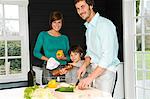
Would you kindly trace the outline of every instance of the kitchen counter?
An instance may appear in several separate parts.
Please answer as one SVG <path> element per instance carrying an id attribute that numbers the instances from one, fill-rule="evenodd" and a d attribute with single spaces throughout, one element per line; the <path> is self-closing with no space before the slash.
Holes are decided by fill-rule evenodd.
<path id="1" fill-rule="evenodd" d="M 56 95 L 57 99 L 113 99 L 110 94 L 107 93 L 96 89 L 94 88 L 90 88 L 86 90 L 78 90 L 76 89 L 73 93 L 59 92 L 55 92 L 55 97 Z M 24 91 L 25 87 L 21 87 L 23 88 L 16 88 L 10 89 L 0 90 L 0 98 L 3 99 L 24 99 Z"/>

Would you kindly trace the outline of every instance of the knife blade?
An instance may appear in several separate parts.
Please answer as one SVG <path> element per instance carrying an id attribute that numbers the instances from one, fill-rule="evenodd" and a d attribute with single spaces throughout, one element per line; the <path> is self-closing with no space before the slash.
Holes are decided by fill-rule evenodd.
<path id="1" fill-rule="evenodd" d="M 75 85 L 76 86 L 79 84 L 80 80 L 78 79 Z"/>

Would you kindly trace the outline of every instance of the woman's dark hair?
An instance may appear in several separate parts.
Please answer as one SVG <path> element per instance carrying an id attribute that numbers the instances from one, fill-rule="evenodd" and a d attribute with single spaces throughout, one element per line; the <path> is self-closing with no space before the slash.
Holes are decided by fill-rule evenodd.
<path id="1" fill-rule="evenodd" d="M 54 11 L 50 14 L 49 19 L 49 25 L 51 30 L 52 28 L 52 26 L 51 25 L 53 21 L 60 20 L 61 18 L 63 24 L 63 14 L 59 11 Z"/>
<path id="2" fill-rule="evenodd" d="M 74 0 L 74 4 L 78 3 L 80 1 L 85 1 L 88 5 L 93 6 L 94 4 L 94 0 Z"/>
<path id="3" fill-rule="evenodd" d="M 71 54 L 71 52 L 76 52 L 80 54 L 81 58 L 83 58 L 83 48 L 82 50 L 81 46 L 77 45 L 75 45 L 71 46 L 71 48 L 69 50 L 69 54 Z"/>

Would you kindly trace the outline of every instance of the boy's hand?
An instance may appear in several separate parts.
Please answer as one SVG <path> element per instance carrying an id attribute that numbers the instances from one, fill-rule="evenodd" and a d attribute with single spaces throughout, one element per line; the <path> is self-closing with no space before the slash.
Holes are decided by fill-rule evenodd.
<path id="1" fill-rule="evenodd" d="M 68 63 L 69 65 L 76 66 L 76 63 Z"/>
<path id="2" fill-rule="evenodd" d="M 58 71 L 60 71 L 60 75 L 66 74 L 68 71 L 65 69 L 63 68 Z"/>

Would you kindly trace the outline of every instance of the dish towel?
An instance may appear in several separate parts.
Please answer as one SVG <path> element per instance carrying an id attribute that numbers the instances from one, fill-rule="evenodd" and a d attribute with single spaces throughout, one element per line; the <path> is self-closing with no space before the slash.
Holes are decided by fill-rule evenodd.
<path id="1" fill-rule="evenodd" d="M 60 64 L 57 60 L 54 60 L 56 59 L 52 57 L 48 59 L 50 60 L 47 61 L 46 69 L 52 70 L 58 67 Z"/>

